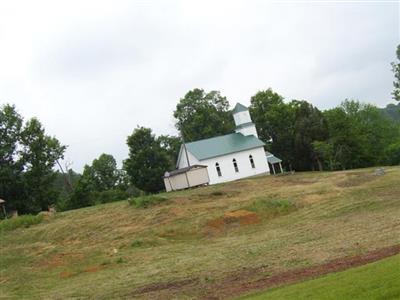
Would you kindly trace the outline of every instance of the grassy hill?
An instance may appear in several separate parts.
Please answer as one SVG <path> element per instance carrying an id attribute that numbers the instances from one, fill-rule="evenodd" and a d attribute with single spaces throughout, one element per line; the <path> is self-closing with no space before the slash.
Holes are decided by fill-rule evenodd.
<path id="1" fill-rule="evenodd" d="M 278 177 L 268 176 L 242 180 L 237 182 L 160 195 L 167 199 L 149 208 L 138 208 L 124 201 L 56 214 L 26 228 L 2 227 L 0 262 L 0 299 L 61 299 L 76 298 L 83 299 L 150 298 L 155 299 L 184 298 L 226 298 L 248 293 L 253 283 L 301 269 L 314 267 L 355 256 L 359 256 L 400 244 L 400 167 L 389 167 L 383 176 L 374 176 L 372 168 L 342 172 L 312 172 Z M 275 286 L 289 281 L 276 281 Z"/>

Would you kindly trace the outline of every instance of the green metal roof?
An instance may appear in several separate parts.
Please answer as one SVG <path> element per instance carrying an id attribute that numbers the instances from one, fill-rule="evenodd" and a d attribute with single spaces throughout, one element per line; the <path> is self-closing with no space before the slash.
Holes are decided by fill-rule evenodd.
<path id="1" fill-rule="evenodd" d="M 266 155 L 268 163 L 273 164 L 282 162 L 282 160 L 276 157 L 270 153 L 268 152 L 266 152 Z"/>
<path id="2" fill-rule="evenodd" d="M 245 106 L 239 103 L 238 102 L 232 112 L 233 114 L 244 111 L 248 111 L 248 108 Z"/>
<path id="3" fill-rule="evenodd" d="M 206 139 L 201 140 L 189 143 L 186 144 L 187 150 L 195 156 L 199 160 L 203 160 L 224 155 L 255 148 L 264 146 L 265 144 L 260 140 L 253 135 L 245 136 L 240 133 L 233 133 L 227 135 Z"/>

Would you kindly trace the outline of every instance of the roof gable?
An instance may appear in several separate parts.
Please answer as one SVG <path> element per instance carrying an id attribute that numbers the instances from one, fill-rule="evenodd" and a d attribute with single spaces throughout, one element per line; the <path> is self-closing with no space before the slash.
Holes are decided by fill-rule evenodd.
<path id="1" fill-rule="evenodd" d="M 203 160 L 224 155 L 256 148 L 266 145 L 260 140 L 253 135 L 245 136 L 240 133 L 233 133 L 227 135 L 206 139 L 201 140 L 189 143 L 186 144 L 187 150 L 199 160 Z"/>
<path id="2" fill-rule="evenodd" d="M 245 106 L 239 103 L 238 102 L 232 112 L 233 114 L 238 113 L 244 111 L 248 111 L 248 108 Z"/>

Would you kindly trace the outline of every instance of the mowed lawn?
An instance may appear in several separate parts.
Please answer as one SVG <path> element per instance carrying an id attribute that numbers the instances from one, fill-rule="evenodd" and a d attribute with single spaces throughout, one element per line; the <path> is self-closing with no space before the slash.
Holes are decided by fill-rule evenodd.
<path id="1" fill-rule="evenodd" d="M 400 255 L 396 255 L 382 260 L 359 267 L 353 268 L 346 271 L 330 274 L 319 278 L 288 286 L 275 289 L 262 293 L 241 298 L 243 300 L 266 300 L 270 299 L 291 300 L 335 300 L 339 299 L 344 300 L 357 300 L 400 299 Z"/>
<path id="2" fill-rule="evenodd" d="M 231 284 L 225 278 L 236 278 L 240 282 L 250 282 L 291 270 L 323 264 L 332 260 L 366 253 L 382 248 L 400 244 L 400 167 L 387 167 L 385 176 L 375 176 L 373 168 L 339 172 L 310 172 L 284 176 L 265 176 L 219 185 L 171 193 L 162 194 L 167 200 L 147 209 L 136 208 L 125 201 L 116 202 L 57 214 L 27 228 L 4 230 L 0 233 L 0 299 L 100 299 L 140 298 L 161 299 L 188 299 L 206 297 L 225 298 L 224 283 Z M 235 215 L 244 217 L 236 220 Z"/>

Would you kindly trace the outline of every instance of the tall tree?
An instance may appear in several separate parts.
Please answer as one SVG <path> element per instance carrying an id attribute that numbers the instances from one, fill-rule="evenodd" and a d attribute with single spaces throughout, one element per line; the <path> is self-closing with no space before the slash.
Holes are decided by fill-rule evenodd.
<path id="1" fill-rule="evenodd" d="M 324 115 L 327 120 L 329 131 L 329 142 L 333 147 L 335 155 L 336 166 L 343 169 L 372 166 L 385 163 L 385 149 L 391 144 L 400 140 L 400 132 L 397 124 L 385 117 L 377 107 L 367 104 L 363 104 L 357 101 L 351 100 L 346 100 L 338 107 L 325 111 Z"/>
<path id="2" fill-rule="evenodd" d="M 160 144 L 161 147 L 165 150 L 169 157 L 171 162 L 171 165 L 175 167 L 176 163 L 180 148 L 182 143 L 182 139 L 179 137 L 167 135 L 162 135 L 157 138 L 157 139 Z"/>
<path id="3" fill-rule="evenodd" d="M 294 167 L 298 170 L 313 170 L 317 168 L 322 171 L 323 167 L 323 162 L 321 157 L 314 151 L 313 142 L 316 141 L 325 141 L 328 137 L 328 133 L 327 124 L 321 112 L 315 107 L 306 101 L 301 101 L 293 100 L 291 103 L 295 109 L 294 120 L 294 147 L 292 151 L 294 152 Z"/>
<path id="4" fill-rule="evenodd" d="M 94 159 L 91 166 L 85 166 L 84 176 L 87 176 L 92 185 L 94 190 L 101 192 L 102 191 L 109 190 L 115 188 L 119 180 L 119 172 L 117 169 L 117 165 L 116 161 L 112 155 L 106 154 L 101 154 L 98 159 Z"/>
<path id="5" fill-rule="evenodd" d="M 66 147 L 61 145 L 56 138 L 46 135 L 44 128 L 38 120 L 34 118 L 27 121 L 24 126 L 23 119 L 12 105 L 5 105 L 0 108 L 0 197 L 7 199 L 7 207 L 10 209 L 16 209 L 21 213 L 34 213 L 48 208 L 48 205 L 53 204 L 57 201 L 58 194 L 54 186 L 55 173 L 53 168 L 57 160 L 62 158 Z"/>
<path id="6" fill-rule="evenodd" d="M 21 134 L 22 156 L 21 158 L 24 164 L 24 177 L 23 175 L 25 197 L 23 207 L 20 207 L 20 210 L 25 211 L 37 212 L 43 210 L 47 210 L 48 206 L 56 203 L 58 193 L 55 189 L 53 184 L 56 177 L 53 167 L 58 159 L 62 159 L 66 146 L 61 145 L 59 141 L 55 137 L 51 137 L 45 134 L 45 130 L 39 121 L 35 117 L 27 122 Z"/>
<path id="7" fill-rule="evenodd" d="M 398 101 L 400 101 L 400 45 L 398 45 L 396 51 L 397 62 L 392 62 L 392 69 L 394 73 L 395 79 L 393 83 L 394 87 L 393 93 L 393 98 Z"/>
<path id="8" fill-rule="evenodd" d="M 135 129 L 133 133 L 127 139 L 127 144 L 129 148 L 129 157 L 124 162 L 124 167 L 129 177 L 132 184 L 142 190 L 148 192 L 158 192 L 164 188 L 162 177 L 166 171 L 172 168 L 171 162 L 167 152 L 161 147 L 160 143 L 149 128 L 140 127 Z"/>
<path id="9" fill-rule="evenodd" d="M 221 96 L 220 92 L 216 91 L 212 91 L 207 93 L 201 89 L 193 89 L 186 94 L 179 102 L 174 112 L 174 116 L 176 120 L 176 127 L 179 131 L 186 142 L 222 135 L 232 132 L 234 128 L 234 124 L 232 116 L 229 110 L 229 103 L 225 97 Z"/>
<path id="10" fill-rule="evenodd" d="M 267 149 L 283 160 L 284 164 L 293 165 L 295 162 L 293 154 L 294 130 L 294 115 L 295 111 L 291 104 L 284 103 L 284 98 L 271 89 L 257 92 L 251 99 L 250 114 L 251 112 L 252 119 L 256 126 L 260 139 L 267 143 Z"/>
<path id="11" fill-rule="evenodd" d="M 6 203 L 8 207 L 15 209 L 17 204 L 18 199 L 22 199 L 22 180 L 21 176 L 23 169 L 23 164 L 19 158 L 19 152 L 18 147 L 20 142 L 23 120 L 16 110 L 15 106 L 6 104 L 0 108 L 0 198 L 8 200 Z"/>

